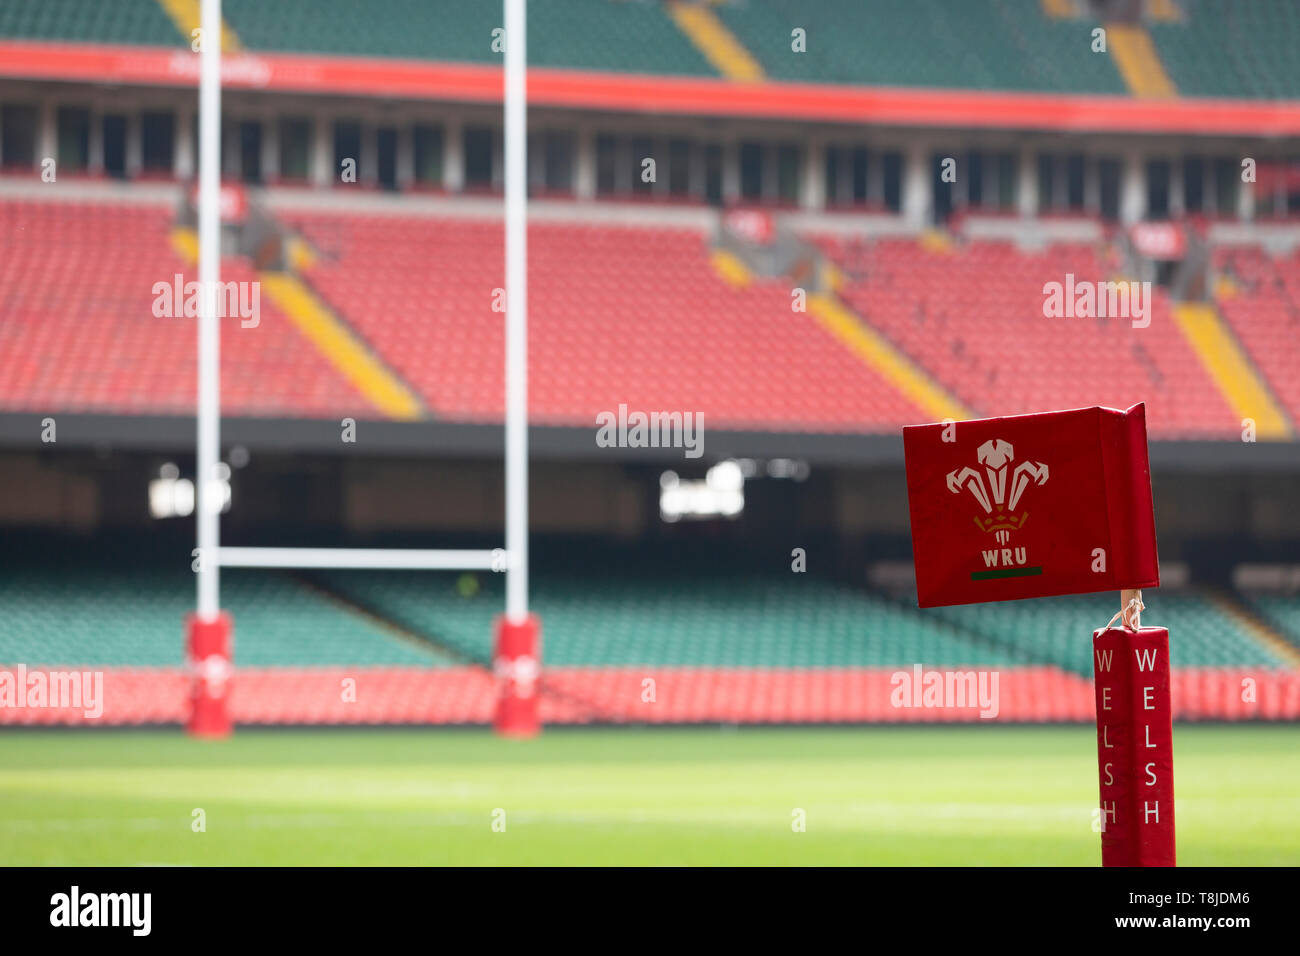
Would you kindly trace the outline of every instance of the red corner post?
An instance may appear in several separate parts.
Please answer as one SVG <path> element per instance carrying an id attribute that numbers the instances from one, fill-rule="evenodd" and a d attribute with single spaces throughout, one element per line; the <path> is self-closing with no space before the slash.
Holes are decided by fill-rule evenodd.
<path id="1" fill-rule="evenodd" d="M 503 736 L 524 738 L 536 736 L 540 731 L 538 686 L 540 675 L 540 622 L 536 615 L 529 614 L 522 622 L 512 622 L 506 616 L 497 617 L 493 666 L 497 692 L 494 722 L 495 733 Z"/>
<path id="2" fill-rule="evenodd" d="M 1100 820 L 1103 867 L 1149 867 L 1176 866 L 1169 647 L 1168 629 L 1157 627 L 1106 627 L 1093 632 L 1098 758 L 1100 778 Z"/>
<path id="3" fill-rule="evenodd" d="M 234 729 L 229 708 L 229 696 L 233 671 L 231 649 L 232 622 L 228 613 L 221 612 L 215 619 L 203 620 L 193 613 L 186 616 L 187 644 L 186 662 L 191 681 L 189 715 L 185 730 L 195 737 L 220 738 L 229 736 Z"/>

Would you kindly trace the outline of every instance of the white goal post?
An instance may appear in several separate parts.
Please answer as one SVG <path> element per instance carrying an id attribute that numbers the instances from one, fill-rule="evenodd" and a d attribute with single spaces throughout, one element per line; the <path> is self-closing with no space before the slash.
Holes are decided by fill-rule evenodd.
<path id="1" fill-rule="evenodd" d="M 506 285 L 505 402 L 505 551 L 474 550 L 224 547 L 220 545 L 220 340 L 216 293 L 219 287 L 221 242 L 220 201 L 222 0 L 201 0 L 201 63 L 199 87 L 199 184 L 198 199 L 199 275 L 202 293 L 198 330 L 197 477 L 197 546 L 199 550 L 196 620 L 211 623 L 220 619 L 220 567 L 437 569 L 442 570 L 500 570 L 503 562 L 507 578 L 506 622 L 522 625 L 528 618 L 528 486 L 527 365 L 526 0 L 504 0 L 506 43 L 504 80 Z"/>

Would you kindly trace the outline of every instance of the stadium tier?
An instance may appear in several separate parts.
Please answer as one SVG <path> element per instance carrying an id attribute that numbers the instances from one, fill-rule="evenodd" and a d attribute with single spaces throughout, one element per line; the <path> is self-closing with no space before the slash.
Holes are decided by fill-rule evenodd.
<path id="1" fill-rule="evenodd" d="M 343 0 L 287 0 L 269 5 L 258 0 L 225 0 L 224 16 L 244 44 L 253 49 L 455 61 L 500 62 L 499 50 L 493 50 L 493 30 L 501 27 L 501 9 L 490 3 L 408 0 L 387 4 L 384 17 L 377 17 L 365 5 Z M 529 57 L 533 65 L 660 74 L 712 74 L 709 64 L 673 24 L 661 3 L 614 3 L 607 0 L 547 0 L 544 16 L 529 19 Z"/>
<path id="2" fill-rule="evenodd" d="M 0 323 L 0 408 L 12 411 L 109 411 L 123 413 L 194 414 L 196 361 L 192 318 L 154 315 L 155 282 L 171 284 L 176 273 L 193 279 L 193 267 L 170 243 L 171 215 L 169 209 L 112 203 L 46 203 L 0 199 L 0 250 L 0 286 L 5 315 Z M 337 410 L 370 408 L 337 370 L 264 297 L 257 328 L 241 328 L 238 317 L 222 324 L 222 388 L 231 409 L 254 415 L 331 415 Z M 230 259 L 223 266 L 228 281 L 253 279 L 248 260 Z"/>
<path id="3" fill-rule="evenodd" d="M 1274 257 L 1257 248 L 1217 250 L 1214 264 L 1226 281 L 1219 286 L 1218 306 L 1230 322 L 1253 361 L 1268 378 L 1278 398 L 1294 421 L 1300 421 L 1300 253 Z"/>
<path id="4" fill-rule="evenodd" d="M 491 63 L 500 61 L 499 45 L 494 51 L 494 30 L 501 28 L 501 9 L 493 4 L 447 0 L 389 0 L 381 17 L 365 5 L 343 0 L 223 0 L 223 18 L 241 46 L 250 50 Z M 529 57 L 534 65 L 658 74 L 717 75 L 704 57 L 674 25 L 664 6 L 657 3 L 620 3 L 609 0 L 547 0 L 547 16 L 530 20 Z M 8 0 L 0 10 L 0 37 L 180 47 L 189 45 L 190 37 L 157 0 L 104 3 L 99 0 Z"/>
<path id="5" fill-rule="evenodd" d="M 735 288 L 710 265 L 708 235 L 700 230 L 535 223 L 530 229 L 530 416 L 541 424 L 589 424 L 599 411 L 615 407 L 696 409 L 718 426 L 832 430 L 875 430 L 923 414 L 806 315 L 791 312 L 789 285 L 777 279 Z M 307 239 L 325 252 L 306 273 L 311 282 L 425 399 L 435 414 L 456 420 L 499 420 L 503 406 L 503 326 L 492 304 L 504 280 L 502 227 L 497 222 L 399 217 L 296 217 Z M 436 277 L 437 295 L 428 295 L 430 277 Z"/>
<path id="6" fill-rule="evenodd" d="M 1185 14 L 1172 22 L 1152 22 L 1148 27 L 1164 64 L 1180 93 L 1186 96 L 1286 99 L 1300 95 L 1300 9 L 1295 4 L 1270 0 L 1178 0 Z"/>
<path id="7" fill-rule="evenodd" d="M 117 0 L 107 3 L 96 0 L 7 0 L 0 8 L 0 37 L 46 41 L 64 41 L 142 45 L 182 46 L 185 40 L 158 0 Z"/>
<path id="8" fill-rule="evenodd" d="M 1120 95 L 1143 92 L 1141 71 L 1155 71 L 1180 95 L 1198 97 L 1286 98 L 1300 95 L 1300 10 L 1275 0 L 1184 0 L 1156 5 L 1140 22 L 1104 23 L 1120 50 L 1115 56 L 1099 55 L 1091 47 L 1091 32 L 1103 24 L 1085 2 L 1046 4 L 1039 0 L 915 0 L 904 5 L 887 0 L 731 0 L 696 4 L 686 0 L 548 0 L 545 17 L 530 18 L 529 57 L 536 66 L 660 75 L 707 76 L 856 85 Z M 349 0 L 225 1 L 225 25 L 243 50 L 480 63 L 497 62 L 492 30 L 500 28 L 500 11 L 490 4 L 444 0 L 392 2 L 382 17 Z M 190 42 L 185 6 L 151 0 L 8 0 L 0 10 L 0 38 L 183 47 Z M 796 49 L 795 30 L 804 30 L 803 49 Z"/>
<path id="9" fill-rule="evenodd" d="M 1034 660 L 1052 664 L 1086 676 L 1092 672 L 1089 646 L 1077 637 L 1096 627 L 1096 598 L 1068 597 L 1045 599 L 1018 607 L 1009 615 L 1005 606 L 991 604 L 937 609 L 936 615 L 949 623 L 1001 645 L 1013 647 L 1031 655 Z M 1224 604 L 1208 595 L 1169 593 L 1152 600 L 1162 626 L 1179 635 L 1170 647 L 1172 666 L 1180 668 L 1246 668 L 1281 669 L 1292 665 L 1277 652 L 1261 642 Z"/>
<path id="10" fill-rule="evenodd" d="M 1157 288 L 1150 327 L 1135 339 L 1129 318 L 1045 319 L 1043 277 L 1073 275 L 1081 281 L 1107 282 L 1117 267 L 1093 246 L 1057 244 L 1041 252 L 1028 252 L 999 241 L 977 242 L 930 252 L 911 239 L 853 243 L 823 239 L 822 244 L 841 266 L 848 284 L 840 291 L 847 302 L 972 407 L 992 412 L 999 408 L 1071 408 L 1100 404 L 1124 408 L 1144 399 L 1153 433 L 1166 436 L 1224 436 L 1234 418 L 1227 403 L 1171 318 L 1169 300 Z"/>
<path id="11" fill-rule="evenodd" d="M 1300 649 L 1300 596 L 1292 595 L 1275 595 L 1259 594 L 1251 596 L 1250 604 L 1263 618 L 1276 627 L 1278 633 L 1285 637 L 1293 647 Z"/>
<path id="12" fill-rule="evenodd" d="M 27 662 L 31 666 L 177 668 L 183 665 L 183 647 L 175 638 L 177 621 L 192 608 L 192 575 L 154 570 L 149 586 L 141 587 L 138 574 L 126 571 L 85 568 L 70 574 L 15 568 L 0 584 L 0 597 L 7 614 L 1 658 L 8 662 Z M 237 656 L 242 667 L 414 666 L 429 667 L 446 666 L 451 662 L 432 646 L 395 637 L 393 631 L 331 602 L 328 596 L 286 575 L 232 572 L 225 577 L 223 601 L 240 620 L 242 633 Z"/>
<path id="13" fill-rule="evenodd" d="M 827 581 L 729 572 L 702 577 L 689 562 L 674 570 L 601 551 L 601 574 L 578 574 L 571 559 L 554 570 L 539 564 L 532 605 L 545 623 L 546 668 L 540 687 L 548 723 L 814 722 L 999 720 L 1005 722 L 1091 720 L 1093 703 L 1086 635 L 1110 604 L 1100 596 L 920 612 L 910 601 Z M 302 577 L 279 572 L 231 571 L 223 578 L 223 604 L 236 619 L 234 709 L 240 723 L 486 723 L 492 714 L 491 633 L 503 593 L 499 576 L 414 572 L 332 572 Z M 0 631 L 0 665 L 103 671 L 106 690 L 103 723 L 168 723 L 182 718 L 188 684 L 176 624 L 192 601 L 192 576 L 155 568 L 147 574 L 80 560 L 59 565 L 40 560 L 6 570 L 0 588 L 7 623 Z M 1300 615 L 1295 598 L 1249 598 L 1193 592 L 1149 597 L 1153 612 L 1180 637 L 1172 646 L 1176 705 L 1184 719 L 1293 719 L 1300 715 L 1300 675 L 1269 641 L 1282 632 L 1300 647 Z M 934 711 L 899 705 L 890 695 L 917 669 L 997 674 L 996 714 L 981 715 L 977 704 Z M 0 723 L 74 723 L 82 719 L 72 710 L 0 708 Z M 1261 686 L 1258 706 L 1241 698 L 1244 678 Z M 1255 629 L 1245 608 L 1252 607 L 1278 630 Z"/>
<path id="14" fill-rule="evenodd" d="M 918 660 L 937 666 L 1014 666 L 1032 662 L 1024 653 L 970 640 L 964 634 L 868 593 L 823 582 L 722 574 L 705 580 L 681 574 L 639 573 L 627 565 L 619 576 L 549 575 L 538 581 L 533 607 L 547 621 L 546 650 L 548 664 L 559 667 L 782 668 L 900 667 Z M 421 575 L 341 574 L 330 576 L 331 589 L 483 662 L 490 659 L 492 618 L 504 594 L 494 578 L 478 598 L 466 600 L 454 589 L 452 578 L 433 588 Z"/>
<path id="15" fill-rule="evenodd" d="M 1044 16 L 1040 0 L 969 0 L 961 3 L 927 0 L 906 3 L 827 0 L 809 4 L 795 0 L 750 0 L 715 6 L 718 16 L 759 59 L 771 79 L 847 84 L 1123 94 L 1126 86 L 1109 57 L 1097 56 L 1077 39 L 1099 24 L 1084 19 L 1054 20 Z M 795 52 L 791 45 L 794 28 L 806 30 L 808 53 Z M 860 29 L 846 29 L 846 24 L 860 24 Z"/>
<path id="16" fill-rule="evenodd" d="M 1224 438 L 1240 430 L 1229 396 L 1173 317 L 1167 293 L 1156 288 L 1150 326 L 1134 338 L 1129 319 L 1048 319 L 1043 316 L 1043 278 L 1068 275 L 1103 283 L 1116 275 L 1113 254 L 1093 245 L 1058 243 L 1034 252 L 995 239 L 937 245 L 921 239 L 815 239 L 837 271 L 838 298 L 853 312 L 848 331 L 791 308 L 791 279 L 748 276 L 739 281 L 716 261 L 709 232 L 668 226 L 619 226 L 578 220 L 532 224 L 530 413 L 539 424 L 586 425 L 612 407 L 695 409 L 714 427 L 870 433 L 946 416 L 937 403 L 949 396 L 973 412 L 1146 403 L 1152 435 L 1164 438 Z M 299 417 L 425 417 L 468 422 L 500 421 L 503 405 L 500 292 L 504 283 L 502 226 L 491 219 L 299 212 L 284 217 L 314 251 L 302 268 L 303 295 L 272 294 L 282 273 L 256 273 L 246 257 L 226 260 L 227 280 L 262 279 L 261 314 L 254 328 L 233 317 L 223 323 L 223 403 L 230 414 Z M 193 411 L 194 340 L 185 319 L 156 318 L 154 284 L 192 271 L 191 253 L 163 207 L 101 202 L 46 202 L 0 199 L 6 229 L 0 275 L 8 312 L 0 334 L 0 410 L 188 414 Z M 1300 294 L 1296 254 L 1277 260 L 1256 247 L 1217 252 L 1221 314 L 1292 421 L 1300 417 L 1300 361 L 1295 334 Z M 864 355 L 851 334 L 857 325 L 883 337 L 897 352 Z M 917 365 L 936 399 L 927 402 L 897 376 L 899 362 Z M 355 347 L 341 352 L 322 337 L 321 323 L 341 331 Z M 384 395 L 395 390 L 415 396 L 408 409 L 384 405 Z"/>

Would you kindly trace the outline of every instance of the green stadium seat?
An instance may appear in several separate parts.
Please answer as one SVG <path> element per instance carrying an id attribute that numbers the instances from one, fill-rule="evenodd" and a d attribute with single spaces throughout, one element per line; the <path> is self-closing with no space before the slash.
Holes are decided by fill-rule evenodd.
<path id="1" fill-rule="evenodd" d="M 773 80 L 936 88 L 1125 94 L 1126 88 L 1110 57 L 1091 51 L 1091 30 L 1099 24 L 1090 20 L 1052 20 L 1044 16 L 1039 0 L 964 0 L 959 4 L 938 0 L 817 0 L 744 0 L 715 7 L 720 18 L 753 53 Z M 790 32 L 797 27 L 806 30 L 807 52 L 793 52 Z"/>
<path id="2" fill-rule="evenodd" d="M 45 41 L 76 41 L 109 44 L 164 46 L 189 46 L 189 37 L 183 37 L 157 0 L 5 0 L 0 5 L 0 37 Z"/>
<path id="3" fill-rule="evenodd" d="M 952 624 L 993 641 L 1022 648 L 1037 661 L 1085 675 L 1092 674 L 1091 632 L 1106 622 L 1114 612 L 1112 596 L 1094 595 L 1043 599 L 1011 605 L 999 603 L 935 609 L 936 614 Z M 1153 592 L 1144 596 L 1148 606 L 1143 622 L 1169 628 L 1171 664 L 1176 668 L 1253 667 L 1274 669 L 1288 666 L 1206 598 L 1195 594 Z"/>
<path id="4" fill-rule="evenodd" d="M 534 572 L 532 608 L 542 617 L 546 664 L 557 667 L 819 668 L 937 666 L 1009 666 L 1028 662 L 1016 648 L 998 647 L 972 640 L 941 622 L 927 620 L 880 597 L 815 579 L 679 575 L 668 576 L 647 569 L 595 576 Z M 472 599 L 461 596 L 454 575 L 431 573 L 346 573 L 331 574 L 328 585 L 360 603 L 481 663 L 490 659 L 493 623 L 503 604 L 502 581 L 490 575 Z"/>
<path id="5" fill-rule="evenodd" d="M 1295 647 L 1300 648 L 1300 595 L 1266 594 L 1258 594 L 1247 597 L 1247 603 Z"/>
<path id="6" fill-rule="evenodd" d="M 500 3 L 467 3 L 462 0 L 388 0 L 380 11 L 351 0 L 225 0 L 224 15 L 244 46 L 252 50 L 283 51 L 489 63 L 501 63 L 501 53 L 493 51 L 493 30 L 503 26 Z M 530 6 L 528 57 L 532 66 L 668 74 L 713 75 L 714 71 L 656 3 L 615 3 L 608 0 L 549 0 Z"/>
<path id="7" fill-rule="evenodd" d="M 186 573 L 141 573 L 139 569 L 111 568 L 12 570 L 0 577 L 0 608 L 4 609 L 6 625 L 0 632 L 0 662 L 36 666 L 143 667 L 178 667 L 183 664 L 184 616 L 193 609 L 193 576 Z M 288 575 L 262 571 L 227 571 L 222 577 L 222 604 L 235 618 L 235 665 L 252 667 L 391 666 L 437 667 L 454 663 L 427 645 L 397 637 L 395 633 L 340 605 Z"/>
<path id="8" fill-rule="evenodd" d="M 1274 0 L 1179 0 L 1185 14 L 1182 22 L 1149 24 L 1149 29 L 1167 71 L 1182 96 L 1293 99 L 1300 94 L 1300 5 Z"/>

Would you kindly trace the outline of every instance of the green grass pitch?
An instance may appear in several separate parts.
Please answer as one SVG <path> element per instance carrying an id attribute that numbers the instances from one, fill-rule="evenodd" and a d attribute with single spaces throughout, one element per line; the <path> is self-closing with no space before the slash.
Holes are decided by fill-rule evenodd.
<path id="1" fill-rule="evenodd" d="M 1089 727 L 976 727 L 947 728 L 723 729 L 552 729 L 534 741 L 509 741 L 475 730 L 244 730 L 228 741 L 190 741 L 178 731 L 6 731 L 0 734 L 0 863 L 87 865 L 171 864 L 406 865 L 453 864 L 605 864 L 1098 865 L 1100 844 L 1092 822 L 1097 793 L 1094 731 Z M 1298 865 L 1300 855 L 1300 726 L 1175 727 L 1175 777 L 1180 865 Z M 202 809 L 207 828 L 195 833 L 194 810 Z M 807 829 L 796 833 L 797 811 L 803 811 Z"/>

